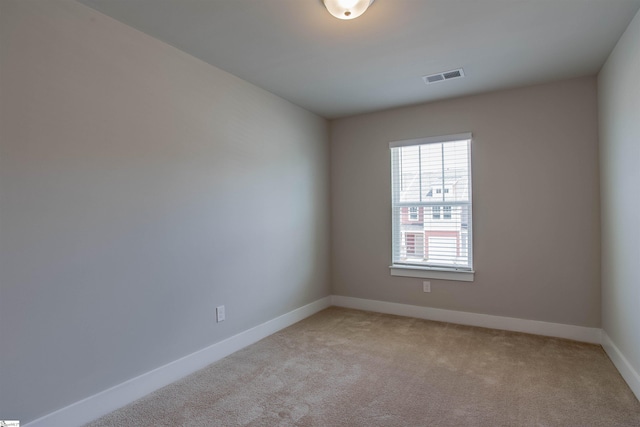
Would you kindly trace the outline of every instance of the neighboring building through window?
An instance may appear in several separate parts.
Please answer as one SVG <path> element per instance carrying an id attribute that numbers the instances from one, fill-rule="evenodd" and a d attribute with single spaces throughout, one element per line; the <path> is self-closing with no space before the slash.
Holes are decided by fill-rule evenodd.
<path id="1" fill-rule="evenodd" d="M 473 272 L 472 235 L 471 147 L 471 133 L 390 143 L 392 163 L 392 263 L 392 267 L 432 269 L 456 272 Z"/>

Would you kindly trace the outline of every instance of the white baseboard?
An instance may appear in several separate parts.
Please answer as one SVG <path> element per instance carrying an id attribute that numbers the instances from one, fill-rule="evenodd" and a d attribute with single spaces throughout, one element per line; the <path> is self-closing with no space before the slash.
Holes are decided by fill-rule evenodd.
<path id="1" fill-rule="evenodd" d="M 28 423 L 24 427 L 64 427 L 81 426 L 192 373 L 272 334 L 320 311 L 331 305 L 331 297 L 325 297 L 271 320 L 191 354 L 94 395 Z"/>
<path id="2" fill-rule="evenodd" d="M 601 329 L 514 318 L 441 309 L 357 298 L 333 295 L 331 299 L 332 305 L 336 306 L 418 318 L 437 321 L 481 327 L 563 338 L 590 343 L 601 344 Z"/>
<path id="3" fill-rule="evenodd" d="M 623 354 L 612 341 L 605 331 L 602 332 L 602 346 L 613 363 L 638 399 L 640 400 L 640 375 L 631 365 Z"/>
<path id="4" fill-rule="evenodd" d="M 466 325 L 513 331 L 571 339 L 579 341 L 602 344 L 611 359 L 636 395 L 640 397 L 640 377 L 620 352 L 606 335 L 602 336 L 601 329 L 481 314 L 440 309 L 334 295 L 323 298 L 177 360 L 94 395 L 28 423 L 24 427 L 60 427 L 81 426 L 182 378 L 270 335 L 332 305 L 344 307 Z"/>

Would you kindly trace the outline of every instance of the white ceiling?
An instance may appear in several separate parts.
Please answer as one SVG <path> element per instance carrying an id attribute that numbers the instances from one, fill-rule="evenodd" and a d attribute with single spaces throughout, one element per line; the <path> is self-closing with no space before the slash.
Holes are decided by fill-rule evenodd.
<path id="1" fill-rule="evenodd" d="M 320 0 L 78 0 L 89 6 L 324 117 L 333 118 L 447 98 L 574 77 L 596 74 L 640 6 L 640 0 L 376 0 L 364 15 L 352 21 L 337 20 L 328 13 Z M 425 86 L 421 76 L 463 67 L 466 78 Z"/>

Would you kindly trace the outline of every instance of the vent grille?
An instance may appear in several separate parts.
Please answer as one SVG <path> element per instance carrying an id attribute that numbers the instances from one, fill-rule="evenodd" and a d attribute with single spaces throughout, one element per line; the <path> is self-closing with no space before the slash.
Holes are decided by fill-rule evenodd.
<path id="1" fill-rule="evenodd" d="M 457 69 L 425 76 L 423 76 L 423 79 L 426 84 L 430 84 L 449 80 L 454 79 L 461 78 L 465 76 L 462 68 Z"/>
<path id="2" fill-rule="evenodd" d="M 441 74 L 435 74 L 437 75 L 426 76 L 427 82 L 428 83 L 432 83 L 445 80 L 444 79 L 444 76 Z"/>

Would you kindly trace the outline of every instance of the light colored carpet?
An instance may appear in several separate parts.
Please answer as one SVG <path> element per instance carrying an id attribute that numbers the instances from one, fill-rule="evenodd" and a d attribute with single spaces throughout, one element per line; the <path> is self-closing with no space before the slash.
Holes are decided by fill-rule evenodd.
<path id="1" fill-rule="evenodd" d="M 600 346 L 559 339 L 456 325 L 332 307 L 300 322 L 92 423 L 90 427 L 120 426 L 368 426 L 640 426 L 640 405 Z"/>

